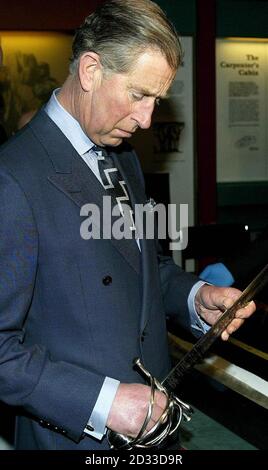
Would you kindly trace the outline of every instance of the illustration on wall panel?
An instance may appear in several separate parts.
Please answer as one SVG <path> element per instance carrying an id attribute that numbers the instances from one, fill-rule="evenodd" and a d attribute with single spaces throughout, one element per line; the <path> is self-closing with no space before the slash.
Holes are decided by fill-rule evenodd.
<path id="1" fill-rule="evenodd" d="M 62 84 L 68 73 L 69 59 L 71 55 L 71 38 L 68 34 L 50 33 L 36 33 L 0 32 L 0 42 L 3 52 L 3 65 L 0 69 L 0 103 L 2 107 L 1 113 L 3 124 L 8 135 L 10 135 L 16 131 L 25 117 L 33 115 L 49 98 L 53 90 Z"/>

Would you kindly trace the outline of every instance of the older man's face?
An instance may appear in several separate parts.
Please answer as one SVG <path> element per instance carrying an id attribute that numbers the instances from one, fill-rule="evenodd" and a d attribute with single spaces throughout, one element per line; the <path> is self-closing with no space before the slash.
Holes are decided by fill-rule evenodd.
<path id="1" fill-rule="evenodd" d="M 101 80 L 95 88 L 91 96 L 90 102 L 83 110 L 80 117 L 81 124 L 87 134 L 94 143 L 102 146 L 107 145 L 116 146 L 120 144 L 124 138 L 129 138 L 139 128 L 146 129 L 150 127 L 152 114 L 156 103 L 160 98 L 165 96 L 174 78 L 175 73 L 168 64 L 165 58 L 160 52 L 154 51 L 149 51 L 140 55 L 133 71 L 127 74 L 113 74 Z"/>

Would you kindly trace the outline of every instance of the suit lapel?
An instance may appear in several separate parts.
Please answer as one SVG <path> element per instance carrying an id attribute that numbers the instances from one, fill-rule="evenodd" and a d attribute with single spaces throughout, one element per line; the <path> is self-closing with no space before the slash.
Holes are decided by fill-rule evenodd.
<path id="1" fill-rule="evenodd" d="M 105 217 L 102 217 L 103 199 L 107 194 L 101 184 L 64 135 L 51 119 L 47 115 L 42 109 L 32 121 L 30 126 L 48 154 L 54 168 L 54 172 L 48 175 L 48 181 L 60 190 L 80 208 L 88 203 L 95 204 L 100 210 L 104 225 L 102 227 L 95 221 L 101 233 L 107 228 Z M 136 272 L 140 274 L 140 254 L 135 240 L 131 240 L 125 239 L 119 240 L 112 238 L 110 241 Z"/>
<path id="2" fill-rule="evenodd" d="M 88 203 L 96 205 L 100 209 L 101 221 L 96 218 L 93 223 L 97 226 L 100 231 L 101 236 L 105 233 L 107 234 L 112 230 L 108 220 L 103 215 L 103 199 L 107 194 L 95 176 L 83 161 L 79 155 L 74 161 L 71 175 L 55 174 L 48 176 L 49 181 L 53 184 L 75 203 L 80 208 Z M 113 245 L 135 270 L 138 274 L 140 271 L 140 255 L 135 240 L 126 240 L 128 239 L 119 240 L 111 238 L 111 242 Z"/>
<path id="3" fill-rule="evenodd" d="M 152 292 L 152 273 L 154 270 L 152 264 L 155 257 L 155 240 L 146 240 L 145 238 L 141 240 L 142 264 L 143 285 L 142 306 L 140 322 L 140 330 L 142 334 L 146 327 L 147 322 L 150 314 L 153 297 Z"/>
<path id="4" fill-rule="evenodd" d="M 152 267 L 152 263 L 155 258 L 156 253 L 155 240 L 153 239 L 146 239 L 144 232 L 140 239 L 142 263 L 143 286 L 142 305 L 140 323 L 140 330 L 141 334 L 145 330 L 151 308 L 152 300 L 153 298 L 151 294 L 152 284 L 151 286 L 152 275 L 151 271 L 153 271 Z M 133 209 L 136 204 L 145 204 L 143 191 L 138 189 L 141 183 L 137 177 L 132 162 L 130 164 L 129 158 L 127 162 L 123 155 L 120 159 L 117 154 L 118 153 L 112 152 L 115 163 L 119 170 L 128 187 L 129 193 Z"/>

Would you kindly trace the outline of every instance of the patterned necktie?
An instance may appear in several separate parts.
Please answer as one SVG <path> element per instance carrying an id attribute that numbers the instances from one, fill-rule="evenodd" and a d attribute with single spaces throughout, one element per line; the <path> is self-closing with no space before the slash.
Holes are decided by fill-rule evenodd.
<path id="1" fill-rule="evenodd" d="M 107 192 L 111 197 L 115 199 L 119 209 L 122 216 L 127 218 L 129 222 L 129 229 L 133 235 L 136 229 L 134 219 L 134 214 L 132 209 L 130 200 L 126 184 L 119 170 L 115 165 L 112 156 L 108 154 L 106 150 L 103 148 L 95 145 L 92 149 L 97 155 L 98 165 L 99 170 L 101 179 L 104 187 Z"/>

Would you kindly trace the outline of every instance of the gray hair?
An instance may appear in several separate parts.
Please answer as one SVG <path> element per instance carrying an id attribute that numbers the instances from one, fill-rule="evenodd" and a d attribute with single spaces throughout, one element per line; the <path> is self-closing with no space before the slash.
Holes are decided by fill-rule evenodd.
<path id="1" fill-rule="evenodd" d="M 100 57 L 101 64 L 106 72 L 125 73 L 130 72 L 134 66 L 140 54 L 149 49 L 160 51 L 165 57 L 169 66 L 176 71 L 182 60 L 182 50 L 179 38 L 175 28 L 158 5 L 150 0 L 109 0 L 99 7 L 90 15 L 85 20 L 76 32 L 73 42 L 72 50 L 73 54 L 70 65 L 70 72 L 74 74 L 77 70 L 80 57 L 84 52 L 91 51 L 97 53 Z"/>

